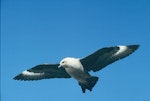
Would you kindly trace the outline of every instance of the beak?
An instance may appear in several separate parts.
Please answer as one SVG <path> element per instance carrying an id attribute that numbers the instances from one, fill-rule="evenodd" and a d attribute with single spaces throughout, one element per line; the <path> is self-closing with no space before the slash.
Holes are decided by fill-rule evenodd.
<path id="1" fill-rule="evenodd" d="M 58 68 L 61 68 L 63 66 L 59 65 Z"/>

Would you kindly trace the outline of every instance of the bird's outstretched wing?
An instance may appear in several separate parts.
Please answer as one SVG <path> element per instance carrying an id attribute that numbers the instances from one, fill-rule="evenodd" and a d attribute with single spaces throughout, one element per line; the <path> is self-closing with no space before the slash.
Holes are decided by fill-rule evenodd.
<path id="1" fill-rule="evenodd" d="M 70 78 L 70 77 L 67 72 L 66 72 L 64 68 L 58 68 L 58 65 L 60 64 L 40 64 L 42 65 L 38 65 L 28 70 L 23 71 L 22 73 L 13 78 L 13 79 L 18 80 L 39 80 L 43 79 L 56 78 Z"/>
<path id="2" fill-rule="evenodd" d="M 138 49 L 139 45 L 130 45 L 126 46 L 121 46 L 109 47 L 100 49 L 92 54 L 84 58 L 80 59 L 80 61 L 83 66 L 85 70 L 89 71 L 91 70 L 95 72 L 100 70 L 106 66 L 118 60 L 128 56 L 136 50 Z"/>

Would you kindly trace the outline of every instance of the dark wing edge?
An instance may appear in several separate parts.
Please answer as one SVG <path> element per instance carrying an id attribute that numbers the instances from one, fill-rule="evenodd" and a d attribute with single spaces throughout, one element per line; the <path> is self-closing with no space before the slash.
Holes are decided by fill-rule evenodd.
<path id="1" fill-rule="evenodd" d="M 118 60 L 126 57 L 133 53 L 133 52 L 139 48 L 139 45 L 128 45 L 126 46 L 119 46 L 104 48 L 100 49 L 92 54 L 84 58 L 80 59 L 81 64 L 82 64 L 85 70 L 89 71 L 91 70 L 95 72 L 100 70 L 110 64 Z M 124 47 L 124 51 L 123 49 Z"/>
<path id="2" fill-rule="evenodd" d="M 58 65 L 60 64 L 40 64 L 42 65 L 38 65 L 30 69 L 24 71 L 18 75 L 13 78 L 15 80 L 25 80 L 23 81 L 36 80 L 46 79 L 57 78 L 70 78 L 69 74 L 66 72 L 64 68 L 58 68 Z"/>

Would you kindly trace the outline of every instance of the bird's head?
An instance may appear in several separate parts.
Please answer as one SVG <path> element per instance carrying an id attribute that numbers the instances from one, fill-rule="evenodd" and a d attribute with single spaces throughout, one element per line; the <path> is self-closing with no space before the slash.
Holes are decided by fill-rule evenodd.
<path id="1" fill-rule="evenodd" d="M 59 68 L 63 67 L 64 69 L 67 65 L 67 61 L 65 57 L 64 59 L 61 60 L 58 67 Z"/>
<path id="2" fill-rule="evenodd" d="M 75 67 L 76 68 L 81 66 L 81 62 L 80 64 L 79 59 L 75 58 L 74 58 L 69 57 L 65 58 L 60 61 L 60 65 L 57 67 L 61 68 L 60 67 L 66 68 L 71 67 Z"/>

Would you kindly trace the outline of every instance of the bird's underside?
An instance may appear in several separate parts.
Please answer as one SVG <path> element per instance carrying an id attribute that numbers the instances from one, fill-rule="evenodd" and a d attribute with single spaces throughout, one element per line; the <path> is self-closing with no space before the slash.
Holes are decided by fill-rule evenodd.
<path id="1" fill-rule="evenodd" d="M 130 45 L 126 46 L 122 46 L 108 47 L 100 49 L 90 55 L 85 57 L 85 58 L 78 59 L 77 63 L 81 64 L 81 65 L 83 68 L 77 66 L 73 66 L 76 65 L 76 61 L 75 63 L 74 60 L 70 60 L 72 61 L 66 59 L 66 63 L 64 67 L 62 68 L 58 68 L 58 66 L 63 64 L 63 61 L 60 62 L 60 64 L 44 64 L 38 65 L 30 69 L 24 71 L 12 79 L 19 80 L 25 80 L 23 81 L 36 80 L 46 79 L 57 78 L 71 78 L 72 76 L 66 71 L 66 67 L 68 68 L 72 67 L 76 69 L 83 69 L 85 73 L 86 72 L 93 71 L 95 72 L 98 71 L 102 69 L 108 65 L 118 60 L 126 57 L 133 53 L 134 51 L 138 49 L 139 45 Z M 85 78 L 86 82 L 78 82 L 82 89 L 83 93 L 84 93 L 86 89 L 92 91 L 92 89 L 95 85 L 98 79 L 98 77 L 90 76 L 89 78 Z M 78 58 L 73 58 L 76 59 Z"/>

